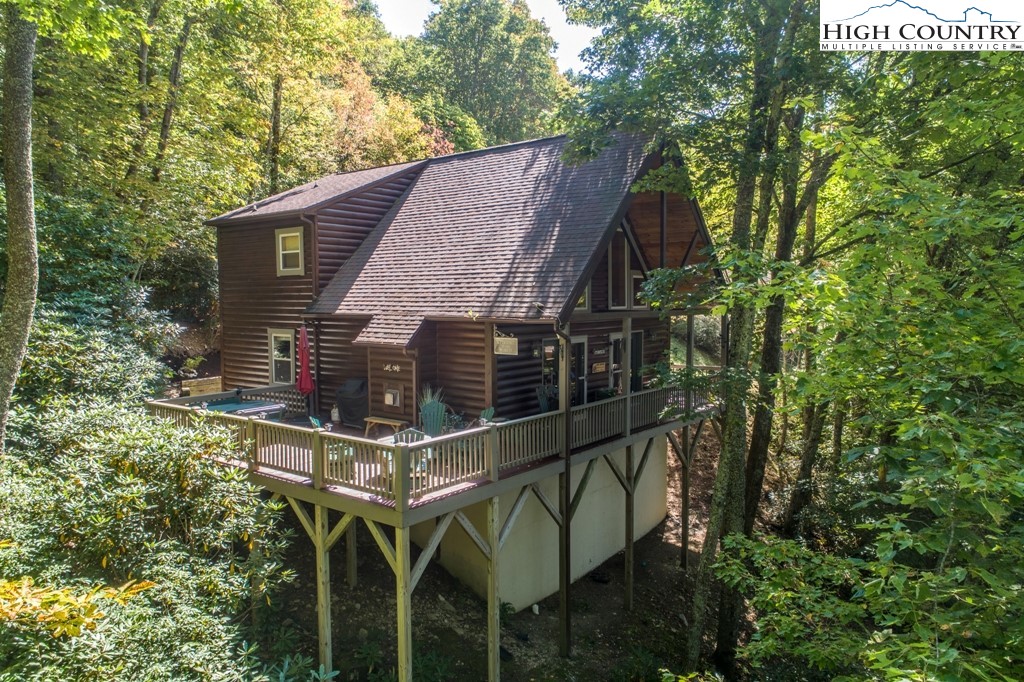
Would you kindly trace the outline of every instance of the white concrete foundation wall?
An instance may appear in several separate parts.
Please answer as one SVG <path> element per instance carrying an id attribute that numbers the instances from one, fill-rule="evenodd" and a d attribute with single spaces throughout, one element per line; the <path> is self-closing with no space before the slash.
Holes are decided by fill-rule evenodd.
<path id="1" fill-rule="evenodd" d="M 518 611 L 558 591 L 559 529 L 537 498 L 531 493 L 500 554 L 499 575 L 501 601 L 511 603 Z M 599 459 L 571 526 L 572 580 L 578 579 L 625 547 L 625 494 L 607 463 Z M 654 440 L 649 458 L 638 485 L 634 505 L 634 536 L 637 540 L 658 525 L 667 513 L 666 486 L 666 437 L 658 436 Z M 487 562 L 476 546 L 458 523 L 453 521 L 441 543 L 440 556 L 441 565 L 481 596 L 486 596 Z M 486 501 L 462 510 L 485 538 Z M 558 502 L 558 477 L 554 476 L 539 482 L 539 487 L 557 509 Z M 434 526 L 434 520 L 412 528 L 412 540 L 422 547 L 426 543 Z M 500 517 L 502 524 L 516 501 L 518 491 L 500 496 Z M 581 463 L 572 469 L 572 491 L 576 490 L 587 466 Z M 634 466 L 638 466 L 646 442 L 640 442 L 634 448 Z M 625 449 L 611 455 L 625 473 Z"/>

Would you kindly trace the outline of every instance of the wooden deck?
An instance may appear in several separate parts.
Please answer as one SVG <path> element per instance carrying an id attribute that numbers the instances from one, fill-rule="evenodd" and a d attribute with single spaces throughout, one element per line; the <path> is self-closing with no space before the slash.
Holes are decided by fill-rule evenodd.
<path id="1" fill-rule="evenodd" d="M 501 493 L 556 474 L 563 466 L 561 456 L 567 432 L 563 410 L 470 429 L 406 445 L 356 436 L 209 411 L 177 401 L 147 403 L 150 412 L 186 428 L 201 424 L 216 424 L 232 431 L 242 456 L 231 464 L 247 468 L 254 482 L 274 492 L 393 525 L 402 527 Z M 583 462 L 706 417 L 718 411 L 709 386 L 706 390 L 656 388 L 570 408 L 570 449 L 574 462 Z"/>

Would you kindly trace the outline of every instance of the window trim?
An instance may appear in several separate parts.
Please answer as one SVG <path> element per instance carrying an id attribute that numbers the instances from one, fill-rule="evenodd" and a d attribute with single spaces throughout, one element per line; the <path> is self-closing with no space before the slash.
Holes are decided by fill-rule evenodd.
<path id="1" fill-rule="evenodd" d="M 295 329 L 273 328 L 268 328 L 268 372 L 269 380 L 271 385 L 285 385 L 294 383 L 295 379 L 296 350 L 295 333 Z M 290 372 L 291 380 L 286 382 L 276 381 L 274 362 L 274 345 L 275 337 L 288 337 L 291 345 Z"/>
<path id="2" fill-rule="evenodd" d="M 276 272 L 278 277 L 289 276 L 302 276 L 305 274 L 304 267 L 304 231 L 301 225 L 295 227 L 279 228 L 275 230 L 275 246 Z M 285 251 L 282 247 L 283 238 L 290 236 L 297 236 L 299 240 L 299 247 L 297 251 L 299 258 L 299 265 L 295 268 L 284 268 L 282 265 L 282 258 L 284 254 L 296 253 L 294 250 Z"/>

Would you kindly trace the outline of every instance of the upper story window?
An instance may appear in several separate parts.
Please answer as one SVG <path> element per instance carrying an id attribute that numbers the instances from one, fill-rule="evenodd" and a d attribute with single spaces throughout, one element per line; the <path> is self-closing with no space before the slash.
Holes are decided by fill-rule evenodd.
<path id="1" fill-rule="evenodd" d="M 587 312 L 590 310 L 590 285 L 589 282 L 584 291 L 580 295 L 577 301 L 575 308 L 576 311 Z"/>
<path id="2" fill-rule="evenodd" d="M 643 308 L 648 307 L 642 298 L 642 284 L 646 277 L 643 259 L 627 235 L 627 223 L 623 224 L 615 233 L 609 246 L 608 257 L 608 308 L 615 309 Z"/>
<path id="3" fill-rule="evenodd" d="M 292 228 L 283 228 L 275 230 L 277 267 L 277 276 L 304 275 L 303 250 L 303 231 L 301 226 Z"/>
<path id="4" fill-rule="evenodd" d="M 615 233 L 610 244 L 608 261 L 609 265 L 609 274 L 608 278 L 609 288 L 608 304 L 610 308 L 627 308 L 630 298 L 628 287 L 632 284 L 628 276 L 630 255 L 628 242 L 623 231 L 619 229 Z"/>

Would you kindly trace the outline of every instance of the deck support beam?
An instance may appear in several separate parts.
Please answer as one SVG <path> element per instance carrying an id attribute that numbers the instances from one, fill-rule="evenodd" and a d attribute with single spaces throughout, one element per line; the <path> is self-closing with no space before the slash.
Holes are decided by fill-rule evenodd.
<path id="1" fill-rule="evenodd" d="M 397 619 L 398 678 L 400 682 L 410 682 L 412 678 L 412 667 L 411 580 L 410 528 L 395 527 L 395 560 Z"/>
<path id="2" fill-rule="evenodd" d="M 489 499 L 487 505 L 487 542 L 489 549 L 487 579 L 487 628 L 488 650 L 488 682 L 500 682 L 500 615 L 499 576 L 500 532 L 499 498 L 495 496 Z"/>
<path id="3" fill-rule="evenodd" d="M 625 452 L 626 463 L 625 508 L 625 568 L 624 581 L 625 585 L 624 604 L 624 610 L 629 611 L 633 610 L 634 556 L 634 493 L 635 489 L 633 455 L 633 445 L 628 445 Z"/>
<path id="4" fill-rule="evenodd" d="M 329 553 L 330 547 L 328 542 L 329 536 L 328 509 L 320 505 L 314 505 L 313 534 L 316 556 L 316 581 L 319 648 L 319 660 L 322 667 L 328 672 L 333 670 L 332 651 L 331 594 Z M 347 517 L 351 522 L 351 516 Z"/>
<path id="5" fill-rule="evenodd" d="M 559 340 L 559 408 L 564 416 L 564 433 L 562 437 L 562 446 L 563 470 L 559 474 L 559 493 L 558 514 L 560 519 L 559 532 L 559 616 L 560 620 L 559 651 L 561 656 L 568 658 L 571 654 L 571 614 L 570 610 L 571 588 L 571 547 L 570 518 L 571 512 L 572 422 L 570 385 L 571 341 L 568 324 L 564 328 L 554 327 Z M 543 496 L 537 496 L 543 503 Z M 539 489 L 535 487 L 535 493 L 539 493 Z"/>

